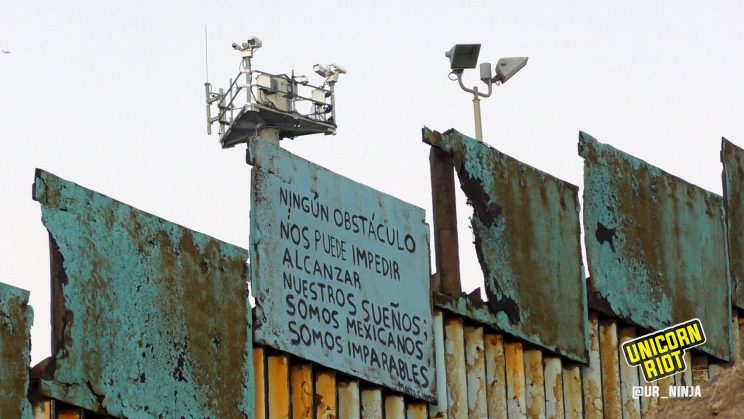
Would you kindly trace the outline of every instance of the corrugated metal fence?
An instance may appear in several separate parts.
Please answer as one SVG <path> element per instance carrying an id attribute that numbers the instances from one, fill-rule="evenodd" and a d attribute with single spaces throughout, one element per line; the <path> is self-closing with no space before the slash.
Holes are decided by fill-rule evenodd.
<path id="1" fill-rule="evenodd" d="M 742 359 L 740 299 L 730 299 L 741 290 L 737 280 L 742 276 L 739 246 L 727 245 L 732 227 L 741 228 L 740 208 L 725 207 L 744 196 L 740 181 L 744 152 L 724 140 L 724 199 L 604 146 L 582 133 L 582 154 L 586 162 L 584 228 L 591 278 L 584 280 L 580 255 L 575 246 L 579 242 L 577 188 L 495 153 L 491 164 L 499 165 L 520 185 L 531 185 L 523 198 L 509 203 L 500 198 L 505 192 L 492 184 L 488 174 L 469 164 L 467 159 L 485 152 L 454 130 L 443 134 L 424 130 L 424 141 L 432 145 L 430 158 L 433 196 L 436 272 L 432 277 L 432 288 L 438 404 L 429 404 L 255 343 L 252 352 L 253 387 L 244 385 L 240 391 L 253 391 L 253 417 L 260 418 L 601 418 L 644 418 L 657 407 L 669 402 L 668 387 L 699 385 L 716 376 L 733 361 Z M 703 316 L 702 311 L 718 313 L 704 324 L 710 331 L 710 347 L 685 352 L 686 372 L 656 381 L 660 388 L 659 397 L 636 397 L 631 389 L 645 382 L 638 369 L 625 363 L 620 344 L 690 315 Z M 475 211 L 476 246 L 485 272 L 488 302 L 480 301 L 478 291 L 468 296 L 462 293 L 459 271 L 454 178 L 455 171 Z M 532 247 L 509 235 L 510 205 L 527 214 L 541 214 L 540 204 L 552 211 L 553 222 L 536 227 L 533 245 L 538 246 L 548 266 L 526 268 L 487 255 L 495 250 L 485 240 L 502 240 L 507 254 Z M 38 365 L 32 372 L 31 399 L 35 418 L 106 417 L 106 409 L 85 411 L 72 393 L 49 393 L 42 384 L 48 375 L 49 362 Z M 649 244 L 648 237 L 633 233 L 638 220 L 623 216 L 632 213 L 623 193 L 636 202 L 658 202 L 665 193 L 681 201 L 674 208 L 672 231 L 685 231 L 689 236 L 664 236 L 671 224 L 658 221 L 656 244 L 673 250 L 636 251 Z M 688 240 L 698 240 L 697 246 L 713 246 L 709 258 L 697 261 L 703 271 L 676 277 L 659 270 L 658 279 L 645 273 L 662 265 L 676 272 L 680 270 L 658 261 L 689 257 Z M 613 176 L 629 179 L 628 185 L 608 182 L 595 154 L 600 152 L 617 159 L 612 168 Z M 516 292 L 506 288 L 511 280 L 528 281 L 556 290 L 534 296 L 528 287 Z M 649 307 L 635 307 L 633 299 L 618 299 L 606 289 L 621 286 Z M 693 286 L 713 269 L 716 276 L 704 296 Z M 596 183 L 605 182 L 604 197 L 612 197 L 605 206 L 595 205 Z M 561 230 L 567 239 L 550 244 L 539 243 L 553 229 Z M 650 296 L 635 288 L 639 276 L 650 286 L 663 285 Z M 608 282 L 606 270 L 615 254 L 621 255 L 611 274 L 621 283 Z M 685 208 L 711 221 L 697 233 L 688 226 L 701 224 Z M 240 374 L 246 366 L 222 364 L 222 373 L 233 369 Z M 664 281 L 685 281 L 687 288 L 669 288 Z M 674 307 L 678 301 L 687 301 L 691 307 Z M 199 254 L 195 254 L 194 265 L 203 267 Z M 551 292 L 566 296 L 550 300 Z M 522 236 L 532 227 L 521 225 Z M 512 272 L 508 277 L 491 269 Z M 661 195 L 643 195 L 648 189 Z M 725 315 L 725 324 L 714 324 Z M 551 303 L 560 309 L 549 311 Z M 562 263 L 549 265 L 554 258 Z M 660 204 L 658 211 L 668 210 Z"/>

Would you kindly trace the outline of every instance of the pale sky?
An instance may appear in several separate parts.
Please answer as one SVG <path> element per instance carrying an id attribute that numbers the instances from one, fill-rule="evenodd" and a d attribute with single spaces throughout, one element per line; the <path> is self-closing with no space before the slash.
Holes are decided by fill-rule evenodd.
<path id="1" fill-rule="evenodd" d="M 204 105 L 205 57 L 204 25 L 209 29 L 209 79 L 217 89 L 237 73 L 240 58 L 229 45 L 255 35 L 264 41 L 253 62 L 256 69 L 274 73 L 304 73 L 317 83 L 312 64 L 340 63 L 348 70 L 337 85 L 338 135 L 305 137 L 281 142 L 286 149 L 348 177 L 425 208 L 431 223 L 428 147 L 420 142 L 423 125 L 441 131 L 452 128 L 474 137 L 471 97 L 447 78 L 449 67 L 443 52 L 456 43 L 482 43 L 480 63 L 510 56 L 530 56 L 527 67 L 481 103 L 485 141 L 511 156 L 581 187 L 582 161 L 576 153 L 579 129 L 713 192 L 721 193 L 719 150 L 722 136 L 744 146 L 744 32 L 741 25 L 744 2 L 545 2 L 421 2 L 417 1 L 333 2 L 65 1 L 5 2 L 0 19 L 0 56 L 0 190 L 3 198 L 0 208 L 0 281 L 30 290 L 36 320 L 32 332 L 34 364 L 50 355 L 48 238 L 40 219 L 39 204 L 30 199 L 34 170 L 38 167 L 179 224 L 244 247 L 248 246 L 249 168 L 244 161 L 244 146 L 222 151 L 216 135 L 207 136 Z M 465 289 L 473 289 L 483 283 L 466 222 L 471 212 L 460 198 L 459 212 Z M 479 85 L 477 69 L 465 72 L 466 85 Z"/>

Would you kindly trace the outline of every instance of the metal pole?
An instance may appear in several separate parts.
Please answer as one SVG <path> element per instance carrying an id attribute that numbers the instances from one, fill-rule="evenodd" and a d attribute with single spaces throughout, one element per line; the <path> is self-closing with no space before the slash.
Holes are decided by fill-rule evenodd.
<path id="1" fill-rule="evenodd" d="M 476 139 L 481 142 L 483 141 L 482 134 L 481 114 L 480 109 L 480 99 L 477 86 L 473 87 L 474 93 L 473 103 L 474 111 L 475 127 L 476 135 Z"/>
<path id="2" fill-rule="evenodd" d="M 476 139 L 481 142 L 483 141 L 482 134 L 482 129 L 480 107 L 480 97 L 486 98 L 490 96 L 492 92 L 492 83 L 487 83 L 488 87 L 488 90 L 486 94 L 479 93 L 477 85 L 470 89 L 465 86 L 462 81 L 462 72 L 456 72 L 457 78 L 458 83 L 461 89 L 474 95 L 473 102 L 474 110 L 474 114 L 476 133 Z"/>

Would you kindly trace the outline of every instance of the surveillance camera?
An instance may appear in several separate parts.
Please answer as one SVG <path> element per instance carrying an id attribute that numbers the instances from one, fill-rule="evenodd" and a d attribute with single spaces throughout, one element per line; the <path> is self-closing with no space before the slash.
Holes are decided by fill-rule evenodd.
<path id="1" fill-rule="evenodd" d="M 480 78 L 484 83 L 489 84 L 492 82 L 492 69 L 491 64 L 486 62 L 487 63 L 481 63 L 480 66 Z"/>
<path id="2" fill-rule="evenodd" d="M 239 44 L 235 43 L 233 43 L 232 46 L 233 49 L 239 50 L 242 47 Z"/>
<path id="3" fill-rule="evenodd" d="M 302 75 L 294 77 L 294 81 L 298 83 L 303 85 L 307 85 L 309 81 L 308 77 L 304 75 Z"/>
<path id="4" fill-rule="evenodd" d="M 346 74 L 347 72 L 347 70 L 343 67 L 339 65 L 334 63 L 330 65 L 333 66 L 335 70 L 338 74 Z"/>
<path id="5" fill-rule="evenodd" d="M 317 74 L 324 78 L 328 77 L 332 75 L 332 71 L 327 67 L 320 64 L 317 64 L 313 66 L 313 71 Z"/>
<path id="6" fill-rule="evenodd" d="M 255 48 L 259 48 L 262 46 L 262 42 L 260 39 L 260 38 L 254 36 L 254 37 L 249 38 L 247 42 L 248 44 L 249 45 Z"/>

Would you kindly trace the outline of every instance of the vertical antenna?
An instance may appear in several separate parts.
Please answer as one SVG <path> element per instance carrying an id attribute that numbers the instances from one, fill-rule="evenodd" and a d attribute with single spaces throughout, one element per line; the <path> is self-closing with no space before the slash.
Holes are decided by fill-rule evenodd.
<path id="1" fill-rule="evenodd" d="M 207 83 L 209 79 L 208 74 L 208 42 L 207 25 L 204 26 L 205 34 L 205 62 L 206 78 Z"/>

